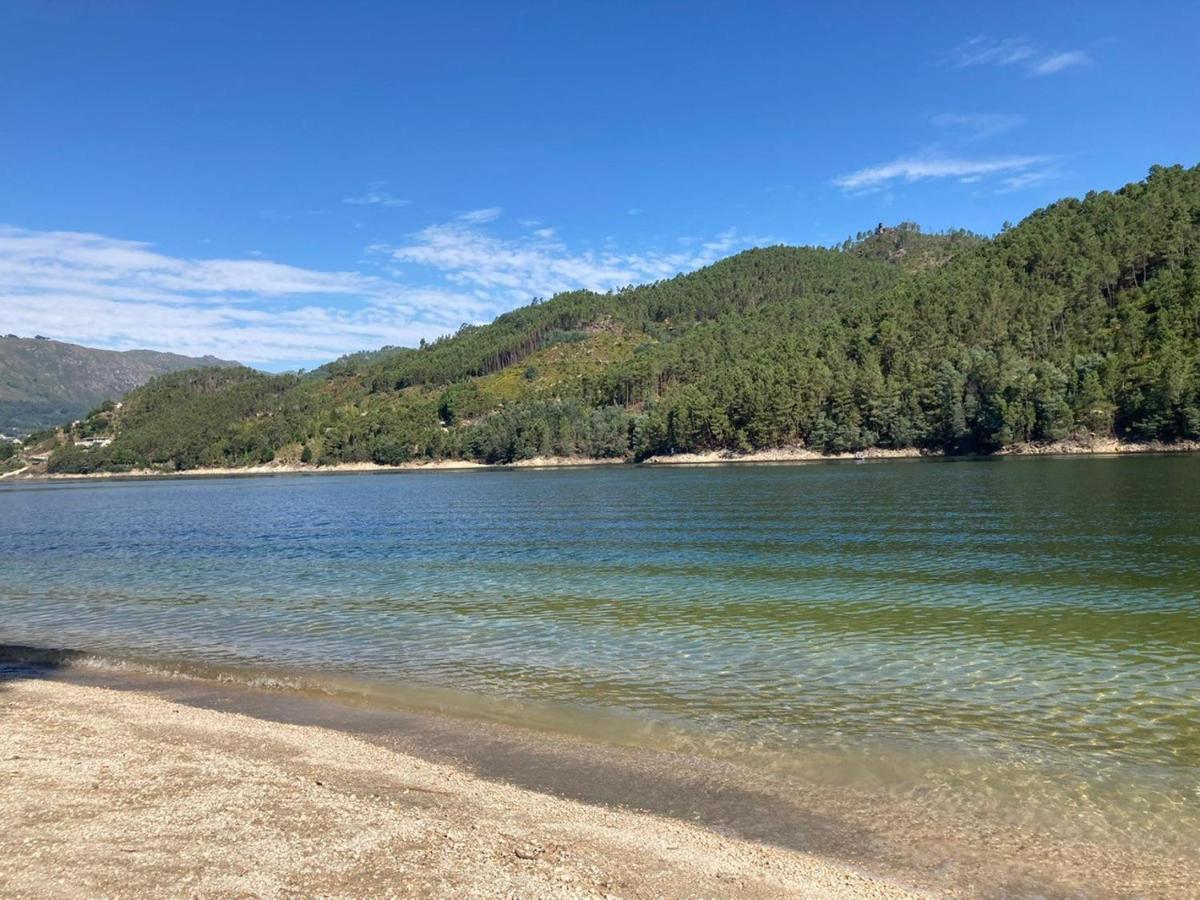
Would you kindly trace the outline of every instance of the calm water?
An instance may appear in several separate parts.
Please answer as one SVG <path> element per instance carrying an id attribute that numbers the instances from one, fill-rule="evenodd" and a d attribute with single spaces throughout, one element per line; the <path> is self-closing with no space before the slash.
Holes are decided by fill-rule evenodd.
<path id="1" fill-rule="evenodd" d="M 76 648 L 171 665 L 286 678 L 408 702 L 750 759 L 790 776 L 875 786 L 939 803 L 1130 839 L 1191 845 L 1200 827 L 1200 456 L 1159 458 L 910 462 L 704 469 L 609 468 L 5 486 L 0 489 L 0 642 Z"/>

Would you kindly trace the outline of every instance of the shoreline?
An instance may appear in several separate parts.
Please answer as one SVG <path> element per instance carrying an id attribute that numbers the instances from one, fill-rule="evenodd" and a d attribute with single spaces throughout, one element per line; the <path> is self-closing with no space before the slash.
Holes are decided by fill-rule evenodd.
<path id="1" fill-rule="evenodd" d="M 1023 443 L 1006 446 L 990 454 L 965 454 L 959 457 L 920 448 L 868 448 L 860 453 L 850 452 L 827 454 L 800 447 L 773 448 L 743 453 L 724 450 L 650 457 L 642 461 L 643 465 L 690 465 L 695 466 L 840 461 L 912 459 L 956 459 L 1023 456 L 1098 456 L 1187 453 L 1200 452 L 1200 441 L 1158 442 L 1132 442 L 1106 438 L 1085 441 L 1067 440 L 1041 444 Z"/>
<path id="2" fill-rule="evenodd" d="M 700 896 L 890 898 L 929 896 L 817 855 L 739 840 L 696 825 L 646 813 L 587 804 L 479 777 L 456 766 L 428 760 L 327 728 L 267 721 L 234 712 L 198 708 L 140 692 L 48 680 L 31 670 L 0 677 L 0 756 L 6 777 L 0 780 L 0 853 L 15 864 L 0 868 L 0 892 L 7 896 L 196 894 L 363 896 L 538 896 L 545 897 Z"/>
<path id="3" fill-rule="evenodd" d="M 29 472 L 30 466 L 0 476 L 16 482 L 109 479 L 195 478 L 283 475 L 323 475 L 402 472 L 580 468 L 629 465 L 652 466 L 722 466 L 918 459 L 967 459 L 1045 456 L 1114 456 L 1195 453 L 1200 452 L 1200 441 L 1159 442 L 1132 442 L 1105 438 L 1086 441 L 1068 440 L 1041 444 L 1025 443 L 1004 447 L 990 454 L 968 454 L 958 457 L 919 448 L 870 448 L 861 452 L 823 453 L 800 447 L 771 448 L 745 453 L 722 450 L 648 457 L 640 462 L 624 458 L 538 457 L 506 463 L 484 463 L 468 460 L 447 459 L 386 465 L 366 462 L 321 466 L 299 463 L 272 463 L 243 467 L 216 467 L 177 471 L 137 469 L 126 472 L 59 473 Z"/>
<path id="4" fill-rule="evenodd" d="M 293 825 L 321 820 L 323 792 L 336 782 L 329 770 L 360 754 L 375 754 L 353 775 L 364 787 L 341 797 L 337 820 L 353 824 L 343 844 L 386 827 L 377 817 L 380 797 L 412 794 L 443 809 L 452 821 L 438 823 L 411 860 L 411 842 L 387 852 L 386 870 L 361 869 L 359 857 L 337 859 L 325 893 L 437 896 L 505 892 L 529 896 L 915 896 L 1184 896 L 1200 876 L 1200 860 L 1072 837 L 962 808 L 932 808 L 917 794 L 890 795 L 822 780 L 803 783 L 690 751 L 609 745 L 601 735 L 558 736 L 529 725 L 469 720 L 435 708 L 413 711 L 271 683 L 242 683 L 128 667 L 83 665 L 91 654 L 0 645 L 0 772 L 0 816 L 21 826 L 0 837 L 0 852 L 30 852 L 42 866 L 75 857 L 82 828 L 89 856 L 80 862 L 90 877 L 131 862 L 123 854 L 130 831 L 139 835 L 138 851 L 185 862 L 197 882 L 153 881 L 130 888 L 131 893 L 205 893 L 290 894 L 313 883 L 311 869 L 299 874 L 274 855 L 249 860 L 238 842 L 233 866 L 241 872 L 267 871 L 274 882 L 246 884 L 236 872 L 204 870 L 231 848 L 219 842 L 230 828 L 243 827 L 247 844 L 310 848 L 331 842 L 325 829 L 315 834 Z M 309 760 L 313 747 L 325 748 L 320 773 L 286 770 L 292 760 Z M 184 797 L 224 818 L 218 827 L 171 802 Z M 262 806 L 283 790 L 287 814 L 264 822 Z M 286 768 L 267 779 L 241 776 L 264 761 Z M 31 739 L 30 724 L 49 718 L 37 748 L 12 748 Z M 0 895 L 41 895 L 10 881 L 0 872 Z M 88 893 L 118 894 L 128 881 L 90 883 Z M 141 750 L 127 743 L 130 731 L 158 742 Z M 320 789 L 295 796 L 288 786 L 310 780 Z M 677 865 L 693 846 L 708 863 Z M 207 747 L 204 763 L 191 753 L 198 733 Z M 595 841 L 618 831 L 634 838 L 619 844 Z M 38 878 L 74 877 L 75 872 L 42 869 Z M 140 727 L 150 706 L 160 727 Z M 35 831 L 46 819 L 56 823 L 52 835 Z M 113 759 L 124 781 L 111 785 Z M 521 821 L 496 821 L 516 809 Z M 100 808 L 79 812 L 94 797 Z M 281 739 L 293 749 L 274 753 Z M 97 838 L 97 817 L 107 830 Z"/>
<path id="5" fill-rule="evenodd" d="M 147 469 L 136 469 L 124 472 L 60 473 L 28 473 L 16 481 L 64 481 L 68 480 L 238 477 L 243 476 L 368 474 L 396 472 L 571 468 L 578 467 L 592 467 L 628 464 L 627 460 L 619 458 L 536 457 L 505 464 L 494 464 L 452 459 L 386 465 L 366 462 L 321 466 L 297 463 L 273 463 L 244 467 L 216 467 L 174 471 Z"/>

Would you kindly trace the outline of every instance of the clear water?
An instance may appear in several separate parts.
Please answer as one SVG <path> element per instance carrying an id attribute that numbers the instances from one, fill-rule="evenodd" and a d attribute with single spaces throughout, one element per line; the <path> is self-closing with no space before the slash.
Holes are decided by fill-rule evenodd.
<path id="1" fill-rule="evenodd" d="M 1200 830 L 1200 457 L 936 461 L 697 469 L 618 467 L 540 471 L 421 472 L 392 475 L 27 484 L 0 487 L 0 642 L 73 648 L 176 665 L 280 677 L 636 742 L 660 742 L 771 765 L 784 776 L 876 786 L 971 811 L 1179 848 L 1195 845 Z"/>

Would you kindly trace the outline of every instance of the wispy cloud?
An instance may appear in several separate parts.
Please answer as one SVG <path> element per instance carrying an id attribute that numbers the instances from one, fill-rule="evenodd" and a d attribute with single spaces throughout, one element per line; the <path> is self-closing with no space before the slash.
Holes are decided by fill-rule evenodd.
<path id="1" fill-rule="evenodd" d="M 572 249 L 549 227 L 524 235 L 505 237 L 479 227 L 498 218 L 499 210 L 487 210 L 497 215 L 484 217 L 469 213 L 449 222 L 429 226 L 413 234 L 408 242 L 399 245 L 381 244 L 371 249 L 399 264 L 426 267 L 454 287 L 469 291 L 500 308 L 578 288 L 605 291 L 632 283 L 661 279 L 709 264 L 729 253 L 765 241 L 729 230 L 684 251 L 648 251 L 629 253 L 610 248 L 601 251 Z"/>
<path id="2" fill-rule="evenodd" d="M 1029 155 L 977 159 L 955 158 L 901 158 L 890 162 L 861 169 L 835 179 L 835 183 L 844 190 L 857 191 L 876 189 L 894 181 L 914 182 L 929 179 L 954 178 L 968 183 L 992 175 L 1023 172 L 1051 158 L 1043 155 Z"/>
<path id="3" fill-rule="evenodd" d="M 388 184 L 382 180 L 370 184 L 362 194 L 344 198 L 343 203 L 355 205 L 374 205 L 386 207 L 401 207 L 409 205 L 409 200 L 396 197 L 382 189 Z"/>
<path id="4" fill-rule="evenodd" d="M 1002 179 L 1000 185 L 996 190 L 997 193 L 1010 193 L 1024 189 L 1056 177 L 1056 173 L 1050 171 L 1043 170 L 1039 171 L 1024 171 L 1009 176 Z"/>
<path id="5" fill-rule="evenodd" d="M 326 360 L 350 351 L 387 344 L 408 343 L 441 334 L 486 313 L 485 304 L 472 295 L 453 290 L 407 286 L 379 277 L 353 272 L 330 272 L 292 266 L 263 259 L 186 259 L 158 253 L 150 244 L 76 232 L 49 232 L 0 227 L 0 302 L 6 330 L 24 334 L 40 333 L 75 342 L 118 349 L 148 347 L 198 355 L 209 353 L 267 366 Z"/>
<path id="6" fill-rule="evenodd" d="M 240 259 L 193 259 L 164 254 L 148 243 L 89 233 L 40 231 L 0 226 L 0 302 L 4 330 L 117 349 L 147 347 L 195 355 L 212 354 L 270 368 L 317 364 L 349 352 L 390 344 L 409 345 L 453 331 L 464 322 L 481 323 L 532 298 L 580 288 L 602 291 L 695 269 L 756 241 L 730 230 L 678 252 L 572 251 L 549 226 L 508 238 L 494 233 L 501 210 L 490 208 L 468 212 L 448 222 L 427 226 L 399 245 L 374 247 L 369 271 L 326 271 L 293 266 L 259 257 Z"/>
<path id="7" fill-rule="evenodd" d="M 489 207 L 469 211 L 461 214 L 458 218 L 462 222 L 474 224 L 480 224 L 490 222 L 498 218 L 502 213 L 502 209 L 498 207 Z"/>
<path id="8" fill-rule="evenodd" d="M 1024 124 L 1025 119 L 1020 115 L 997 113 L 970 113 L 966 114 L 942 113 L 932 117 L 931 121 L 937 128 L 966 142 L 982 140 L 1014 130 Z"/>
<path id="9" fill-rule="evenodd" d="M 998 41 L 981 36 L 969 39 L 952 50 L 948 56 L 951 64 L 959 68 L 982 65 L 1006 66 L 1026 63 L 1037 55 L 1037 50 L 1028 41 L 1018 38 L 1011 38 Z"/>
<path id="10" fill-rule="evenodd" d="M 969 39 L 952 50 L 946 58 L 948 63 L 957 68 L 980 66 L 1018 67 L 1031 76 L 1040 76 L 1056 73 L 1072 67 L 1087 65 L 1092 61 L 1084 50 L 1048 51 L 1025 38 L 1010 38 L 999 40 L 980 36 Z"/>
<path id="11" fill-rule="evenodd" d="M 1037 75 L 1044 75 L 1056 73 L 1068 68 L 1087 65 L 1091 61 L 1089 56 L 1084 51 L 1068 51 L 1054 54 L 1036 62 L 1031 67 L 1031 73 Z"/>

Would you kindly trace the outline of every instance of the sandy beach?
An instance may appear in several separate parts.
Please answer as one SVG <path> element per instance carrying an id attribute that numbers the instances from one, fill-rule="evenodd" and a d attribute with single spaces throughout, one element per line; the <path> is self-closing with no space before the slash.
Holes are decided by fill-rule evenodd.
<path id="1" fill-rule="evenodd" d="M 0 477 L 14 480 L 55 481 L 87 479 L 222 477 L 264 475 L 321 474 L 498 469 L 551 469 L 636 464 L 632 459 L 540 456 L 504 464 L 492 464 L 460 459 L 429 460 L 387 465 L 365 462 L 321 466 L 290 462 L 276 462 L 244 467 L 213 467 L 180 471 L 156 469 L 135 469 L 125 472 L 96 472 L 85 474 L 65 474 L 47 473 L 45 464 L 29 465 Z M 826 453 L 799 446 L 788 446 L 744 453 L 722 450 L 648 457 L 639 464 L 657 466 L 707 466 L 829 462 L 835 461 L 940 458 L 942 453 L 916 448 L 870 448 L 860 453 Z M 996 451 L 995 456 L 1046 456 L 1200 453 L 1200 441 L 1158 442 L 1133 442 L 1107 438 L 1090 440 L 1067 440 L 1049 443 L 1029 443 L 1015 444 Z"/>
<path id="2" fill-rule="evenodd" d="M 1198 873 L 1194 855 L 1164 854 L 1115 843 L 1098 844 L 1000 821 L 985 814 L 956 815 L 911 798 L 888 798 L 835 785 L 789 783 L 725 762 L 661 750 L 623 748 L 585 739 L 299 691 L 165 673 L 79 654 L 0 647 L 0 822 L 0 897 L 154 896 L 711 897 L 1190 897 Z"/>
<path id="3" fill-rule="evenodd" d="M 706 465 L 838 461 L 861 459 L 902 459 L 941 455 L 923 451 L 917 448 L 892 449 L 880 448 L 869 448 L 860 455 L 851 452 L 837 453 L 825 453 L 802 447 L 781 447 L 743 453 L 728 451 L 711 451 L 648 457 L 643 463 L 650 465 Z"/>
<path id="4" fill-rule="evenodd" d="M 873 447 L 859 453 L 824 453 L 803 447 L 782 447 L 743 453 L 728 451 L 713 451 L 649 457 L 643 462 L 655 465 L 712 465 L 832 461 L 858 459 L 869 460 L 904 459 L 932 457 L 937 458 L 943 455 L 939 452 L 914 448 L 893 449 Z M 1082 440 L 1077 439 L 1043 443 L 1024 443 L 1014 444 L 996 451 L 996 456 L 1046 456 L 1186 453 L 1200 451 L 1200 441 L 1159 442 L 1131 442 L 1106 437 Z"/>
<path id="5" fill-rule="evenodd" d="M 326 466 L 297 463 L 272 463 L 243 467 L 212 467 L 179 471 L 155 469 L 134 469 L 127 472 L 96 472 L 85 474 L 67 474 L 47 473 L 29 466 L 9 474 L 28 480 L 48 480 L 52 481 L 85 479 L 222 477 L 264 475 L 315 474 L 341 474 L 391 472 L 474 470 L 483 469 L 533 469 L 587 467 L 623 464 L 629 462 L 623 458 L 535 457 L 506 464 L 491 464 L 459 459 L 432 460 L 391 465 L 383 465 L 370 462 L 348 463 Z"/>
<path id="6" fill-rule="evenodd" d="M 298 896 L 777 897 L 912 897 L 920 894 L 815 856 L 735 840 L 679 821 L 578 803 L 486 780 L 327 729 L 276 723 L 227 712 L 193 708 L 145 694 L 29 678 L 0 682 L 0 859 L 0 894 L 6 897 L 145 896 Z"/>

